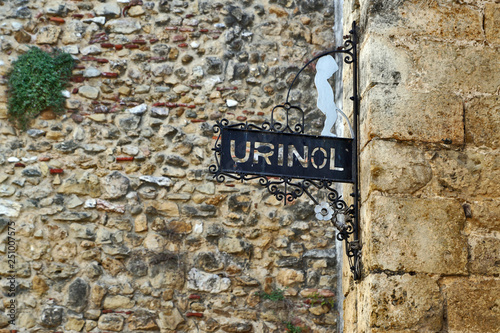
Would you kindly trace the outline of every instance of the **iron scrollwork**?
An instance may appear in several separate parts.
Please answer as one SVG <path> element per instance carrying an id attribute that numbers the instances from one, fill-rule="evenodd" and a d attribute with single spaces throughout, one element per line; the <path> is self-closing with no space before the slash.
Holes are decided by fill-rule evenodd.
<path id="1" fill-rule="evenodd" d="M 218 182 L 224 182 L 228 178 L 239 181 L 258 180 L 259 184 L 264 187 L 278 200 L 287 203 L 305 195 L 315 203 L 319 216 L 328 217 L 322 220 L 329 220 L 338 230 L 337 239 L 344 242 L 349 264 L 355 280 L 359 280 L 361 276 L 361 244 L 359 238 L 359 191 L 358 158 L 359 154 L 358 141 L 358 123 L 359 99 L 357 89 L 358 81 L 357 45 L 356 26 L 354 21 L 350 35 L 350 39 L 345 41 L 343 46 L 336 49 L 321 53 L 306 63 L 297 73 L 289 87 L 285 103 L 276 106 L 272 109 L 270 121 L 266 121 L 259 125 L 244 123 L 231 123 L 226 119 L 218 120 L 213 127 L 214 133 L 218 135 L 214 147 L 215 163 L 208 168 Z M 343 54 L 345 63 L 353 66 L 353 95 L 350 99 L 354 102 L 353 111 L 353 120 L 354 128 L 351 132 L 354 148 L 353 168 L 355 175 L 353 179 L 353 204 L 348 205 L 334 187 L 334 182 L 330 180 L 309 178 L 304 179 L 282 176 L 278 177 L 263 175 L 251 174 L 244 172 L 233 172 L 223 171 L 221 165 L 221 155 L 222 151 L 221 136 L 222 132 L 227 129 L 238 129 L 252 131 L 299 134 L 303 134 L 305 129 L 304 118 L 304 111 L 298 106 L 290 104 L 289 99 L 290 93 L 298 77 L 307 66 L 320 58 L 332 54 Z M 314 194 L 321 194 L 327 199 L 324 206 Z M 284 122 L 277 120 L 277 112 L 284 112 Z M 298 119 L 298 123 L 292 124 L 292 119 Z M 297 113 L 299 117 L 292 117 L 293 112 Z"/>

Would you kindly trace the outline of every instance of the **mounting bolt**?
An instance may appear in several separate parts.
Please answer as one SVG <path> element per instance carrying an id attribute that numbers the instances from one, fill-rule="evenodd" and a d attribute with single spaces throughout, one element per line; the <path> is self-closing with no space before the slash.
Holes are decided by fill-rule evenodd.
<path id="1" fill-rule="evenodd" d="M 445 144 L 452 144 L 452 140 L 448 138 L 440 140 Z"/>

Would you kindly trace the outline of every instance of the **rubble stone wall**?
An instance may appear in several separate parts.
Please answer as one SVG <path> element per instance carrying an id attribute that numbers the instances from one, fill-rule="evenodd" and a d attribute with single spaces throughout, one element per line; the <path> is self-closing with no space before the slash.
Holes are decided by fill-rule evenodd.
<path id="1" fill-rule="evenodd" d="M 345 332 L 498 332 L 500 320 L 499 302 L 500 286 L 500 131 L 500 86 L 499 39 L 500 7 L 499 1 L 420 1 L 344 1 L 344 22 L 346 29 L 354 19 L 360 25 L 361 145 L 361 214 L 363 279 L 354 284 L 347 269 L 343 270 Z M 349 86 L 350 72 L 346 72 L 344 91 L 353 90 Z"/>
<path id="2" fill-rule="evenodd" d="M 127 0 L 82 1 L 0 0 L 0 183 L 0 274 L 1 294 L 0 332 L 159 332 L 280 332 L 302 326 L 302 332 L 335 332 L 338 315 L 335 292 L 338 272 L 335 247 L 335 229 L 329 224 L 316 221 L 311 203 L 302 199 L 285 207 L 257 183 L 215 182 L 208 169 L 213 162 L 213 124 L 221 119 L 259 124 L 268 119 L 273 106 L 284 102 L 286 90 L 298 69 L 317 52 L 333 47 L 333 2 L 324 0 L 291 1 Z M 48 51 L 58 47 L 78 59 L 67 91 L 66 114 L 56 115 L 49 109 L 38 116 L 27 131 L 20 131 L 7 121 L 6 77 L 13 61 L 33 45 Z M 314 71 L 310 69 L 304 73 L 290 96 L 306 110 L 307 134 L 319 134 L 323 122 L 322 113 L 316 109 L 313 82 Z M 8 233 L 14 224 L 16 244 L 15 288 L 16 324 L 9 324 L 10 288 Z M 455 157 L 445 154 L 434 163 L 452 163 Z M 478 109 L 489 100 L 478 100 L 470 106 Z M 450 261 L 459 265 L 461 259 L 451 255 Z M 479 237 L 476 248 L 484 246 Z M 476 261 L 486 260 L 478 254 Z"/>

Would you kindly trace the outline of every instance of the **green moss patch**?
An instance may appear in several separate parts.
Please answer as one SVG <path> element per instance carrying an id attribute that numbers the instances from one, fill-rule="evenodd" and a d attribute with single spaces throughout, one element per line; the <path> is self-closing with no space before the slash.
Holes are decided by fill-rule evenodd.
<path id="1" fill-rule="evenodd" d="M 13 64 L 12 68 L 8 75 L 8 112 L 9 120 L 20 128 L 24 130 L 28 127 L 29 121 L 45 110 L 50 109 L 56 113 L 60 113 L 64 111 L 64 97 L 61 93 L 68 84 L 74 65 L 74 61 L 70 54 L 59 52 L 47 53 L 36 47 L 32 47 L 28 52 L 20 56 Z"/>

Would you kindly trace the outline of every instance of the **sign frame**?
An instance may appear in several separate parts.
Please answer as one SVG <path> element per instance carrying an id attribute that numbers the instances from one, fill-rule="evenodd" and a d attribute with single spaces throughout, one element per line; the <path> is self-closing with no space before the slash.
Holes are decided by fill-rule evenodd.
<path id="1" fill-rule="evenodd" d="M 209 170 L 218 182 L 224 182 L 226 177 L 240 181 L 246 181 L 258 179 L 260 185 L 265 187 L 278 201 L 291 202 L 304 194 L 316 204 L 315 210 L 318 220 L 329 220 L 339 231 L 336 236 L 339 241 L 345 241 L 345 250 L 354 280 L 361 280 L 361 243 L 359 237 L 359 208 L 360 204 L 359 185 L 359 110 L 358 77 L 358 66 L 356 22 L 352 22 L 352 27 L 343 46 L 319 54 L 305 64 L 298 72 L 289 87 L 285 103 L 276 106 L 272 109 L 270 121 L 266 121 L 259 125 L 248 123 L 232 123 L 226 118 L 217 121 L 213 128 L 216 138 L 214 149 L 215 164 L 210 165 Z M 304 135 L 304 112 L 299 106 L 289 103 L 290 92 L 299 75 L 313 62 L 329 54 L 339 54 L 344 56 L 343 62 L 352 66 L 353 94 L 350 98 L 353 102 L 353 125 L 352 138 L 334 138 L 339 141 L 348 140 L 352 146 L 351 155 L 351 176 L 348 180 L 325 176 L 319 177 L 313 175 L 291 174 L 280 172 L 273 172 L 267 173 L 248 168 L 234 168 L 228 167 L 227 161 L 247 158 L 247 149 L 254 150 L 248 153 L 248 160 L 252 153 L 260 156 L 254 161 L 259 166 L 260 158 L 271 157 L 270 150 L 275 149 L 268 146 L 267 151 L 245 146 L 243 157 L 236 157 L 236 148 L 232 157 L 231 153 L 229 134 L 236 133 L 252 137 L 259 134 L 266 134 L 272 137 L 280 137 L 300 136 L 314 141 L 324 137 Z M 353 184 L 352 204 L 347 204 L 335 187 L 335 182 L 349 183 Z M 326 192 L 327 202 L 321 202 L 313 193 Z M 300 156 L 305 162 L 305 150 L 301 156 L 298 152 L 297 160 Z M 290 161 L 290 155 L 281 157 Z M 286 162 L 282 161 L 282 167 Z M 292 156 L 292 167 L 294 161 Z"/>
<path id="2" fill-rule="evenodd" d="M 355 183 L 355 171 L 352 167 L 355 149 L 354 144 L 354 139 L 296 134 L 251 130 L 234 127 L 222 127 L 220 135 L 221 141 L 220 168 L 221 172 L 226 173 L 235 172 L 250 175 L 249 174 L 273 177 L 287 177 L 305 179 L 319 179 L 345 183 Z"/>

